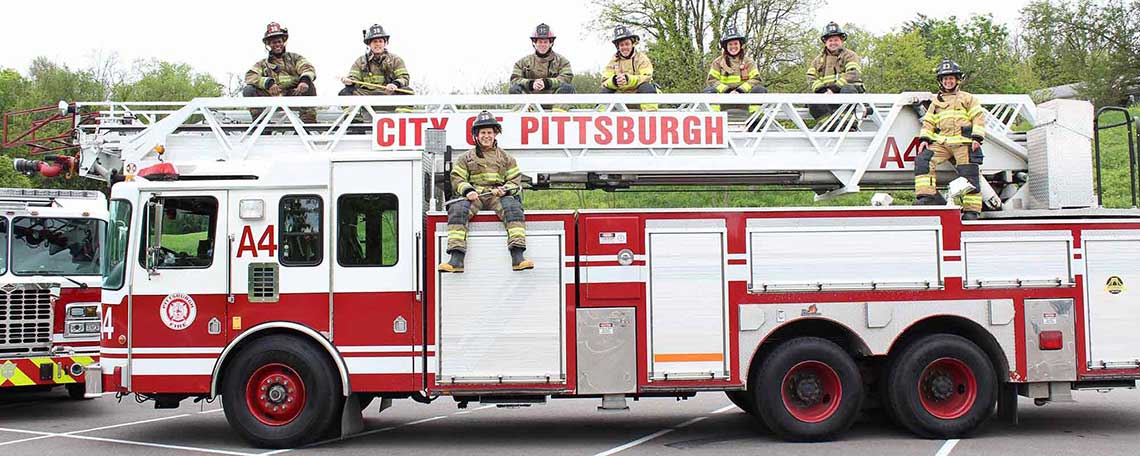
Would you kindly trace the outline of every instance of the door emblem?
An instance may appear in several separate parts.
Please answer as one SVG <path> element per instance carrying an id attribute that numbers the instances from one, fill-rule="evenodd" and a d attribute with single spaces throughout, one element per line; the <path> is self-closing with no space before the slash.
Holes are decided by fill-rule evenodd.
<path id="1" fill-rule="evenodd" d="M 1105 290 L 1111 294 L 1116 295 L 1121 293 L 1126 290 L 1122 279 L 1118 276 L 1112 276 L 1107 279 L 1106 283 Z"/>
<path id="2" fill-rule="evenodd" d="M 192 297 L 184 293 L 172 293 L 165 298 L 162 302 L 159 310 L 161 319 L 166 326 L 173 330 L 182 330 L 187 328 L 192 325 L 196 317 L 197 310 L 196 305 Z"/>

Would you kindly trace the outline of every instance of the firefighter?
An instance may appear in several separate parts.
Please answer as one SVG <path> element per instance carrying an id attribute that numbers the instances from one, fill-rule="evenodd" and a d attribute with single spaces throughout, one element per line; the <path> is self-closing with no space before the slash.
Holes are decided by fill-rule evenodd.
<path id="1" fill-rule="evenodd" d="M 346 86 L 338 94 L 343 96 L 354 95 L 374 95 L 413 94 L 410 85 L 410 75 L 402 59 L 387 49 L 390 37 L 381 25 L 375 23 L 362 32 L 364 44 L 368 47 L 368 51 L 356 60 L 350 68 L 348 75 L 340 80 Z M 360 82 L 365 84 L 356 84 Z"/>
<path id="2" fill-rule="evenodd" d="M 298 54 L 285 51 L 289 36 L 288 29 L 275 22 L 271 22 L 267 26 L 262 40 L 268 53 L 267 57 L 255 63 L 247 72 L 245 76 L 246 85 L 241 92 L 244 97 L 281 96 L 316 96 L 316 90 L 314 82 L 316 77 L 315 68 L 306 58 Z M 316 123 L 316 109 L 311 107 L 298 109 L 301 120 L 306 123 Z M 262 113 L 263 109 L 253 108 L 249 111 L 255 119 Z"/>
<path id="3" fill-rule="evenodd" d="M 723 38 L 719 41 L 723 53 L 712 62 L 706 81 L 705 93 L 767 93 L 768 91 L 761 83 L 757 66 L 754 60 L 743 51 L 747 39 L 740 33 L 735 25 L 731 25 L 726 28 Z M 758 110 L 759 105 L 750 105 L 748 109 L 750 113 Z M 714 105 L 713 110 L 720 110 L 720 105 Z"/>
<path id="4" fill-rule="evenodd" d="M 524 258 L 526 247 L 525 218 L 520 198 L 521 188 L 521 173 L 515 159 L 497 145 L 497 137 L 501 132 L 501 126 L 491 112 L 481 111 L 470 129 L 476 141 L 476 146 L 454 161 L 451 176 L 451 183 L 457 194 L 465 198 L 448 206 L 448 238 L 447 251 L 450 255 L 449 261 L 439 264 L 437 269 L 441 272 L 463 273 L 468 221 L 482 208 L 493 209 L 505 225 L 513 270 L 520 271 L 534 268 L 534 263 Z"/>
<path id="5" fill-rule="evenodd" d="M 821 36 L 823 47 L 819 55 L 814 58 L 806 72 L 807 80 L 810 90 L 814 93 L 864 93 L 865 89 L 862 82 L 860 58 L 856 53 L 844 47 L 848 35 L 836 22 L 830 22 L 825 27 Z M 816 120 L 833 113 L 837 109 L 837 105 L 809 105 L 809 112 Z"/>
<path id="6" fill-rule="evenodd" d="M 915 162 L 915 187 L 918 205 L 935 205 L 943 203 L 936 190 L 935 170 L 942 162 L 953 161 L 957 174 L 965 179 L 975 188 L 962 197 L 962 220 L 975 220 L 979 217 L 982 206 L 980 179 L 980 166 L 984 160 L 981 145 L 985 137 L 985 111 L 974 96 L 959 89 L 966 76 L 958 64 L 945 58 L 939 65 L 936 74 L 939 90 L 922 120 L 919 149 Z"/>
<path id="7" fill-rule="evenodd" d="M 509 93 L 514 94 L 532 94 L 539 93 L 548 94 L 552 93 L 563 94 L 575 93 L 575 88 L 572 83 L 573 75 L 571 65 L 568 59 L 552 50 L 556 36 L 547 24 L 543 23 L 537 25 L 530 38 L 534 52 L 518 60 L 515 64 L 511 75 Z"/>
<path id="8" fill-rule="evenodd" d="M 603 71 L 604 80 L 601 89 L 601 93 L 660 93 L 653 81 L 653 66 L 648 56 L 635 50 L 640 37 L 623 25 L 616 25 L 613 32 L 614 37 L 612 41 L 616 49 L 615 55 L 611 59 Z M 642 104 L 640 108 L 644 111 L 657 111 L 658 104 Z"/>

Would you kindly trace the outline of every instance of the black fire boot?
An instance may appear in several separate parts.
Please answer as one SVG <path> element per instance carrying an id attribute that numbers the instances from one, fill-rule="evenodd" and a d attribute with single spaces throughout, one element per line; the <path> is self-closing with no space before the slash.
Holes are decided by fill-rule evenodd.
<path id="1" fill-rule="evenodd" d="M 512 269 L 515 271 L 520 271 L 534 268 L 534 263 L 531 261 L 526 259 L 523 254 L 526 248 L 518 247 L 510 247 L 510 252 L 512 259 Z"/>
<path id="2" fill-rule="evenodd" d="M 946 200 L 939 194 L 932 195 L 923 195 L 919 196 L 916 200 L 915 205 L 922 206 L 939 206 L 947 204 Z"/>
<path id="3" fill-rule="evenodd" d="M 441 272 L 454 273 L 460 273 L 464 272 L 464 263 L 465 251 L 454 250 L 450 252 L 450 257 L 449 261 L 438 265 L 437 270 Z"/>

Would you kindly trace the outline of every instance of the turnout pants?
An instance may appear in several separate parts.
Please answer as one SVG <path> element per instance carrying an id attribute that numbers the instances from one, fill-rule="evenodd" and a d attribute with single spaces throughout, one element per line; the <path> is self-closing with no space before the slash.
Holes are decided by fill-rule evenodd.
<path id="1" fill-rule="evenodd" d="M 521 201 L 515 196 L 497 197 L 489 194 L 473 201 L 465 200 L 454 203 L 448 207 L 448 236 L 447 253 L 457 251 L 466 252 L 467 225 L 471 217 L 484 208 L 493 210 L 506 227 L 508 240 L 508 247 L 525 249 L 526 243 L 525 218 Z"/>
<path id="2" fill-rule="evenodd" d="M 936 178 L 935 171 L 940 164 L 947 161 L 952 161 L 955 165 L 955 169 L 958 175 L 965 178 L 974 186 L 975 190 L 962 196 L 962 212 L 981 212 L 982 206 L 982 197 L 980 191 L 980 178 L 981 150 L 974 153 L 971 149 L 971 144 L 931 144 L 915 158 L 915 192 L 918 197 L 936 194 Z"/>
<path id="3" fill-rule="evenodd" d="M 634 91 L 630 92 L 620 92 L 623 93 L 646 93 L 653 94 L 660 93 L 660 91 L 654 83 L 649 82 L 645 82 L 638 85 Z M 659 109 L 659 105 L 655 103 L 646 103 L 640 105 L 642 111 L 656 111 Z M 599 93 L 603 93 L 607 94 L 618 93 L 618 91 L 604 86 L 602 86 Z"/>
<path id="4" fill-rule="evenodd" d="M 736 105 L 730 104 L 728 105 L 712 105 L 710 106 L 713 111 L 720 111 L 723 109 L 743 109 L 743 105 Z M 750 93 L 757 94 L 768 93 L 768 90 L 763 86 L 758 85 L 753 87 L 747 92 Z M 747 109 L 749 113 L 755 113 L 760 107 L 759 105 L 748 105 Z M 704 93 L 713 94 L 718 93 L 715 87 L 707 87 L 704 91 Z M 728 93 L 739 93 L 735 91 L 725 92 Z"/>
<path id="5" fill-rule="evenodd" d="M 302 122 L 310 124 L 316 123 L 316 109 L 312 107 L 296 109 Z M 261 89 L 251 85 L 247 85 L 242 89 L 242 97 L 266 97 L 271 96 L 267 90 Z M 310 83 L 308 91 L 298 96 L 316 96 L 315 84 Z M 256 119 L 264 110 L 260 108 L 249 108 L 252 119 Z M 293 89 L 291 87 L 288 91 L 283 89 L 281 96 L 296 96 L 291 93 Z"/>

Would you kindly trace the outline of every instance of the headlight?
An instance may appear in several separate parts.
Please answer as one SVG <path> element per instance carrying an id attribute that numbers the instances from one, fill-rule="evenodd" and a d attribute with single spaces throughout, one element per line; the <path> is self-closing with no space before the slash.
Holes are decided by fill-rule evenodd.
<path id="1" fill-rule="evenodd" d="M 80 334 L 85 332 L 85 323 L 81 322 L 72 322 L 68 324 L 68 335 L 75 335 Z"/>
<path id="2" fill-rule="evenodd" d="M 96 321 L 97 322 L 86 322 L 84 331 L 88 333 L 96 333 L 100 332 L 100 322 Z"/>
<path id="3" fill-rule="evenodd" d="M 97 318 L 99 313 L 99 304 L 95 303 L 73 303 L 67 305 L 67 312 L 68 320 L 75 319 Z"/>

